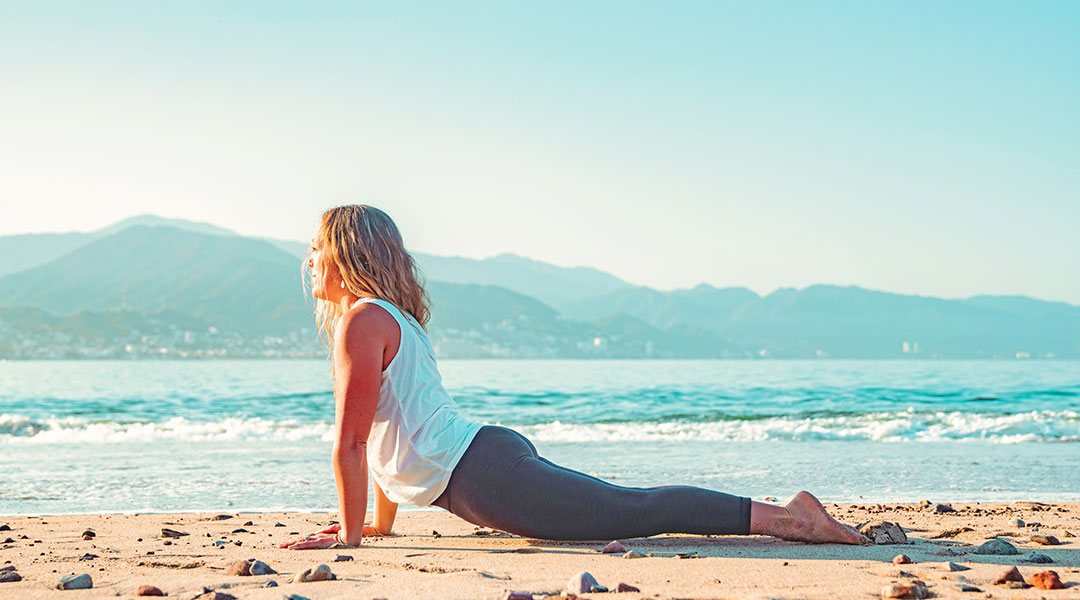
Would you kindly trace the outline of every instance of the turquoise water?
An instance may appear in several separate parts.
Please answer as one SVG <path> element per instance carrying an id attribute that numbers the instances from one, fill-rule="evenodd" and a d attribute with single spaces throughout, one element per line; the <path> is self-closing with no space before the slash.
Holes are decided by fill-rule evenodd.
<path id="1" fill-rule="evenodd" d="M 831 501 L 957 500 L 1080 500 L 1080 361 L 616 361 L 444 360 L 439 364 L 446 386 L 467 419 L 512 427 L 527 435 L 545 458 L 626 486 L 694 484 L 753 497 L 783 496 L 806 488 Z M 6 481 L 0 489 L 0 514 L 214 510 L 334 510 L 336 501 L 329 455 L 332 440 L 333 400 L 326 361 L 0 361 L 0 470 Z"/>

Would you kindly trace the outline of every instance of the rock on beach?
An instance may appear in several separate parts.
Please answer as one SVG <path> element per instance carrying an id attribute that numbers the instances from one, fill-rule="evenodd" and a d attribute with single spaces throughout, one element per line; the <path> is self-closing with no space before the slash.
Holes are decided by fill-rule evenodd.
<path id="1" fill-rule="evenodd" d="M 909 584 L 892 584 L 884 586 L 880 591 L 880 595 L 884 598 L 911 599 L 920 599 L 929 598 L 929 592 L 927 587 L 919 582 L 913 582 Z"/>
<path id="2" fill-rule="evenodd" d="M 1064 587 L 1058 575 L 1055 571 L 1043 571 L 1031 575 L 1029 581 L 1034 587 L 1045 590 L 1060 589 Z"/>
<path id="3" fill-rule="evenodd" d="M 897 523 L 879 520 L 866 522 L 858 528 L 859 532 L 866 536 L 875 544 L 904 544 L 908 543 L 908 539 L 902 528 Z"/>
<path id="4" fill-rule="evenodd" d="M 92 578 L 87 574 L 73 574 L 62 577 L 56 585 L 56 589 L 64 590 L 89 589 L 93 587 Z"/>
<path id="5" fill-rule="evenodd" d="M 593 587 L 600 587 L 596 579 L 589 572 L 581 572 L 571 577 L 566 586 L 567 592 L 573 594 L 586 593 L 590 593 Z"/>
<path id="6" fill-rule="evenodd" d="M 1015 546 L 1004 540 L 995 538 L 973 549 L 972 552 L 976 554 L 991 555 L 1016 555 L 1020 553 Z"/>
<path id="7" fill-rule="evenodd" d="M 321 564 L 316 566 L 308 568 L 303 571 L 296 574 L 293 580 L 294 583 L 300 583 L 335 580 L 336 576 L 332 572 L 326 564 Z"/>
<path id="8" fill-rule="evenodd" d="M 1017 568 L 1015 566 L 1010 568 L 992 582 L 996 585 L 1003 585 L 1011 582 L 1015 582 L 1023 584 L 1026 583 L 1023 577 Z"/>
<path id="9" fill-rule="evenodd" d="M 628 550 L 617 540 L 615 540 L 607 544 L 600 552 L 610 554 L 613 553 L 624 553 Z"/>
<path id="10" fill-rule="evenodd" d="M 161 589 L 151 585 L 141 585 L 137 590 L 135 596 L 165 596 Z"/>

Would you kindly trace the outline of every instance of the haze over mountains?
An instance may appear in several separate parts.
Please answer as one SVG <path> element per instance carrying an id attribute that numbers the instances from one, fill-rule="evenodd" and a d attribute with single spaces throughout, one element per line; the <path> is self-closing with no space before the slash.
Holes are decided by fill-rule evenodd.
<path id="1" fill-rule="evenodd" d="M 778 290 L 763 297 L 745 288 L 717 288 L 703 283 L 691 289 L 661 291 L 634 285 L 589 267 L 564 268 L 507 253 L 481 260 L 413 253 L 427 277 L 432 304 L 431 337 L 441 357 L 807 357 L 1080 358 L 1080 307 L 1017 296 L 951 300 L 824 285 Z M 107 356 L 307 356 L 325 352 L 315 340 L 311 303 L 301 284 L 305 242 L 245 237 L 214 225 L 142 215 L 91 233 L 27 234 L 0 238 L 0 358 Z M 73 351 L 91 344 L 94 351 Z"/>

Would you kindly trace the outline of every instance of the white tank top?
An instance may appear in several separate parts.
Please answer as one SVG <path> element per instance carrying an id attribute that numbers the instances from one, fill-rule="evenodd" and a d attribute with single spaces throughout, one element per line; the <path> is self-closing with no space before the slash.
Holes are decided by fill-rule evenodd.
<path id="1" fill-rule="evenodd" d="M 442 494 L 449 482 L 451 473 L 482 426 L 466 420 L 459 415 L 457 406 L 442 385 L 433 348 L 425 331 L 414 318 L 387 301 L 373 298 L 360 298 L 352 307 L 369 302 L 377 304 L 390 313 L 398 323 L 401 334 L 397 353 L 382 374 L 380 395 L 367 444 L 367 462 L 372 477 L 392 502 L 428 506 Z"/>

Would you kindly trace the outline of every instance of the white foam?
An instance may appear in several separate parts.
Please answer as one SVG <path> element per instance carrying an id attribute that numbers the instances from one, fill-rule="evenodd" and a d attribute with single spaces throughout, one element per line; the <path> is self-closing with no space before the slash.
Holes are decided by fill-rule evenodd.
<path id="1" fill-rule="evenodd" d="M 920 442 L 985 441 L 1001 443 L 1038 442 L 1080 442 L 1080 415 L 1075 411 L 1036 411 L 1014 414 L 945 412 L 923 413 L 907 410 L 856 415 L 803 417 L 778 417 L 752 420 L 635 422 L 590 424 L 554 422 L 531 425 L 508 425 L 539 441 L 595 442 L 600 441 L 671 441 L 688 440 L 738 442 L 779 440 L 800 441 L 833 441 L 856 440 L 887 442 Z M 4 414 L 0 416 L 0 443 L 42 444 L 151 442 L 159 440 L 212 441 L 333 441 L 333 423 L 234 417 L 206 422 L 177 417 L 161 422 L 137 423 L 97 422 L 75 417 L 35 419 L 22 415 Z"/>
<path id="2" fill-rule="evenodd" d="M 532 439 L 540 441 L 648 441 L 687 440 L 741 442 L 778 440 L 801 441 L 824 441 L 862 440 L 885 442 L 913 441 L 918 442 L 979 441 L 1009 443 L 1047 441 L 1062 442 L 1080 442 L 1080 419 L 1076 411 L 1037 411 L 1008 415 L 981 413 L 919 413 L 904 411 L 850 416 L 832 416 L 803 418 L 783 417 L 756 420 L 703 422 L 679 421 L 639 423 L 585 424 L 554 422 L 545 424 L 513 427 Z"/>
<path id="3" fill-rule="evenodd" d="M 295 420 L 276 421 L 257 418 L 243 419 L 234 417 L 210 422 L 190 421 L 182 417 L 175 417 L 163 422 L 135 423 L 95 422 L 75 417 L 41 419 L 37 420 L 21 415 L 2 414 L 0 418 L 0 443 L 93 443 L 148 442 L 160 440 L 215 441 L 264 440 L 269 441 L 333 441 L 333 427 L 331 423 L 305 423 Z"/>

